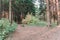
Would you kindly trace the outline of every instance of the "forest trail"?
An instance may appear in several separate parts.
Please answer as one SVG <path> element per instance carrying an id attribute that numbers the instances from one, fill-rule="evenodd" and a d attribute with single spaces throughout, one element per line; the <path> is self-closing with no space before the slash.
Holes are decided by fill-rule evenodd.
<path id="1" fill-rule="evenodd" d="M 18 25 L 17 29 L 16 30 L 11 37 L 10 37 L 6 40 L 60 40 L 60 26 L 58 26 L 52 29 L 47 27 L 21 27 L 21 25 Z"/>

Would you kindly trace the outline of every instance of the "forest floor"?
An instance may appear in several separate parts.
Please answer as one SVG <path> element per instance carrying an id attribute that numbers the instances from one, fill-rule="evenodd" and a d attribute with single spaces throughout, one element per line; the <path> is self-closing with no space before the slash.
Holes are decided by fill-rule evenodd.
<path id="1" fill-rule="evenodd" d="M 21 25 L 18 25 L 17 29 L 16 30 L 12 35 L 13 36 L 11 36 L 6 40 L 60 40 L 60 26 L 54 28 L 44 27 L 21 27 Z"/>

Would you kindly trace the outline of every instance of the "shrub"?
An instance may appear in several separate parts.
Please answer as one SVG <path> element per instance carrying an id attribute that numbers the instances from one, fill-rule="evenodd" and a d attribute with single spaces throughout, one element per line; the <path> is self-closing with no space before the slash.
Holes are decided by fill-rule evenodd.
<path id="1" fill-rule="evenodd" d="M 0 21 L 0 40 L 3 40 L 11 33 L 16 29 L 17 25 L 15 22 L 12 22 L 12 25 L 11 23 L 8 19 L 2 18 Z"/>
<path id="2" fill-rule="evenodd" d="M 24 24 L 28 24 L 32 23 L 35 24 L 40 22 L 40 20 L 34 16 L 30 14 L 27 14 L 25 19 L 22 20 L 23 25 Z"/>
<path id="3" fill-rule="evenodd" d="M 31 25 L 34 26 L 46 26 L 48 24 L 44 21 L 38 19 L 40 18 L 36 18 L 38 17 L 31 15 L 33 14 L 27 14 L 25 18 L 25 19 L 22 20 L 22 23 L 25 24 Z"/>

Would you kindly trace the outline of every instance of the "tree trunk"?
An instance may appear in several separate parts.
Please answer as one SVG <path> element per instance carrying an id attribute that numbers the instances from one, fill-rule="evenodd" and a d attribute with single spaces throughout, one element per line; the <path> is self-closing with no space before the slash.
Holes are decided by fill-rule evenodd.
<path id="1" fill-rule="evenodd" d="M 4 7 L 4 0 L 2 0 L 2 9 L 4 16 L 5 19 Z"/>
<path id="2" fill-rule="evenodd" d="M 1 13 L 1 0 L 0 1 L 0 15 Z"/>
<path id="3" fill-rule="evenodd" d="M 57 10 L 58 18 L 57 23 L 59 26 L 60 22 L 60 17 L 59 8 L 59 4 L 58 0 L 56 0 Z"/>
<path id="4" fill-rule="evenodd" d="M 12 21 L 11 14 L 11 1 L 13 0 L 9 0 L 9 18 L 10 22 L 12 22 L 11 19 Z"/>
<path id="5" fill-rule="evenodd" d="M 47 6 L 47 23 L 48 21 L 47 26 L 50 27 L 51 25 L 50 20 L 50 16 L 49 7 L 49 3 L 48 2 L 50 1 L 46 0 Z"/>
<path id="6" fill-rule="evenodd" d="M 2 0 L 0 0 L 0 20 L 1 18 L 1 12 L 2 14 L 1 10 L 2 12 L 1 8 Z"/>

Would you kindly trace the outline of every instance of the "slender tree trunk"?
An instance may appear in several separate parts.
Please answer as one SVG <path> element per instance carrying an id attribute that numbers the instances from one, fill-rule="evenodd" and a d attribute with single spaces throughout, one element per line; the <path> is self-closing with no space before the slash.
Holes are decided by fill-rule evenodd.
<path id="1" fill-rule="evenodd" d="M 50 1 L 52 0 L 49 0 L 49 10 L 50 14 L 49 12 L 50 17 L 49 15 L 50 19 L 50 25 L 52 22 L 52 18 L 53 10 L 52 6 L 53 8 L 53 2 L 52 1 L 54 0 Z"/>
<path id="2" fill-rule="evenodd" d="M 59 8 L 59 4 L 58 0 L 56 0 L 57 10 L 58 18 L 57 23 L 59 26 L 60 22 L 60 17 Z"/>
<path id="3" fill-rule="evenodd" d="M 2 9 L 4 16 L 5 19 L 4 7 L 4 0 L 2 0 Z"/>
<path id="4" fill-rule="evenodd" d="M 12 18 L 11 13 L 11 1 L 13 0 L 9 0 L 9 19 L 11 23 L 13 21 L 11 21 L 12 19 L 11 16 Z"/>
<path id="5" fill-rule="evenodd" d="M 47 6 L 47 23 L 48 21 L 47 26 L 50 27 L 51 25 L 50 20 L 50 16 L 49 7 L 49 3 L 48 2 L 50 1 L 46 0 Z"/>
<path id="6" fill-rule="evenodd" d="M 0 1 L 0 15 L 1 13 L 1 0 Z"/>
<path id="7" fill-rule="evenodd" d="M 0 20 L 1 18 L 1 10 L 2 12 L 1 8 L 2 0 L 0 0 Z"/>

